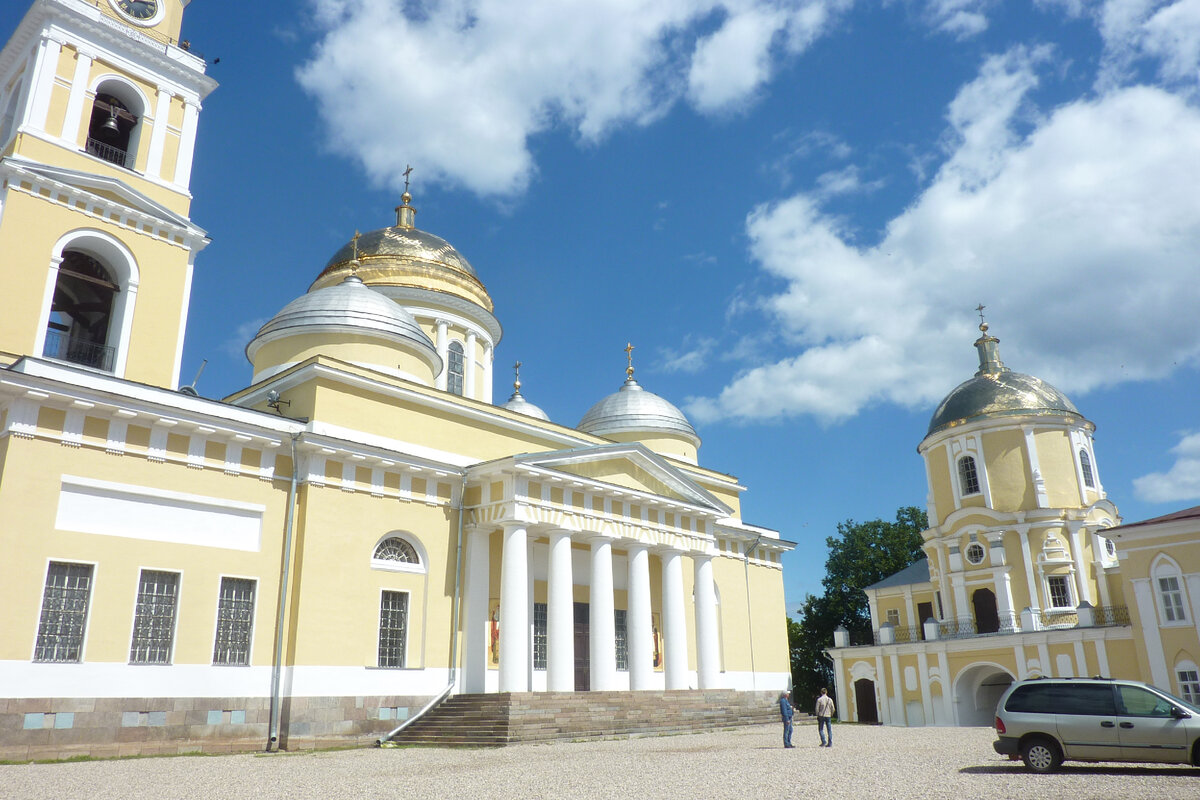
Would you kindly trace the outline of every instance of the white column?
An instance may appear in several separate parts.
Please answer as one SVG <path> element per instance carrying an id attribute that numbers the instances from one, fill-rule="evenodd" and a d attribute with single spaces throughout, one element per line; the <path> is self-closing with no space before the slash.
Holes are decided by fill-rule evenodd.
<path id="1" fill-rule="evenodd" d="M 443 367 L 440 373 L 436 376 L 435 385 L 436 389 L 446 390 L 448 383 L 448 340 L 447 336 L 448 322 L 438 318 L 435 322 L 436 328 L 436 340 L 435 344 L 437 353 L 441 359 Z"/>
<path id="2" fill-rule="evenodd" d="M 594 537 L 591 541 L 590 607 L 589 634 L 591 686 L 592 691 L 609 691 L 615 689 L 616 665 L 615 620 L 613 589 L 612 550 L 611 540 L 603 537 Z"/>
<path id="3" fill-rule="evenodd" d="M 88 81 L 94 56 L 80 49 L 76 55 L 76 64 L 68 101 L 61 138 L 74 145 L 78 146 L 78 134 L 84 115 L 84 103 L 87 95 Z M 88 112 L 90 120 L 90 107 Z"/>
<path id="4" fill-rule="evenodd" d="M 485 691 L 488 638 L 488 605 L 490 589 L 490 547 L 491 531 L 476 529 L 468 533 L 466 566 L 464 579 L 465 601 L 463 628 L 463 674 L 460 684 L 464 693 L 479 693 Z"/>
<path id="5" fill-rule="evenodd" d="M 550 540 L 548 572 L 547 621 L 548 652 L 547 657 L 547 690 L 552 691 L 574 692 L 574 616 L 571 536 L 567 531 L 552 531 L 549 535 Z"/>
<path id="6" fill-rule="evenodd" d="M 47 119 L 61 47 L 60 43 L 51 39 L 43 39 L 39 45 L 34 75 L 31 81 L 31 91 L 27 121 L 34 130 L 44 131 Z"/>
<path id="7" fill-rule="evenodd" d="M 491 343 L 485 343 L 484 348 L 483 366 L 484 372 L 483 402 L 493 403 L 493 372 L 494 348 Z"/>
<path id="8" fill-rule="evenodd" d="M 528 592 L 527 530 L 523 523 L 505 523 L 503 531 L 503 544 L 501 570 L 499 692 L 519 692 L 528 691 L 530 651 Z"/>
<path id="9" fill-rule="evenodd" d="M 190 176 L 193 159 L 199 109 L 199 102 L 190 98 L 184 98 L 184 116 L 178 146 L 178 152 L 174 182 L 186 189 L 190 183 Z"/>
<path id="10" fill-rule="evenodd" d="M 695 567 L 695 605 L 698 689 L 718 688 L 720 681 L 720 670 L 718 640 L 716 599 L 713 580 L 711 556 L 697 555 L 693 557 Z"/>
<path id="11" fill-rule="evenodd" d="M 628 590 L 627 633 L 627 653 L 631 690 L 643 690 L 652 688 L 653 672 L 653 640 L 649 569 L 649 551 L 645 546 L 634 544 L 628 548 Z"/>
<path id="12" fill-rule="evenodd" d="M 464 395 L 472 399 L 477 399 L 476 394 L 476 367 L 477 363 L 476 352 L 476 334 L 470 330 L 466 336 L 465 344 L 464 383 Z"/>
<path id="13" fill-rule="evenodd" d="M 688 673 L 682 566 L 682 553 L 676 550 L 664 550 L 661 555 L 663 572 L 662 579 L 662 595 L 664 638 L 664 668 L 666 689 L 688 689 Z"/>
<path id="14" fill-rule="evenodd" d="M 169 90 L 158 86 L 157 93 L 157 98 L 146 168 L 146 175 L 150 177 L 160 177 L 170 109 L 170 102 L 173 95 Z"/>

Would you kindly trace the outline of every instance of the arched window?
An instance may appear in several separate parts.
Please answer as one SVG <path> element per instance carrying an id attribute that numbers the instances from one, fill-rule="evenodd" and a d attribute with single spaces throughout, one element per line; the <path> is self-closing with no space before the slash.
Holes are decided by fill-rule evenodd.
<path id="1" fill-rule="evenodd" d="M 1180 661 L 1175 667 L 1179 696 L 1194 705 L 1200 704 L 1200 670 L 1193 661 Z"/>
<path id="2" fill-rule="evenodd" d="M 95 98 L 92 106 L 85 145 L 86 152 L 103 160 L 124 168 L 133 169 L 136 161 L 138 136 L 145 103 L 135 88 L 122 81 L 107 77 L 95 89 Z"/>
<path id="3" fill-rule="evenodd" d="M 112 274 L 99 260 L 81 251 L 67 249 L 63 253 L 53 294 L 43 349 L 43 356 L 108 371 L 113 371 L 115 348 L 109 343 L 115 295 L 121 290 Z"/>
<path id="4" fill-rule="evenodd" d="M 1092 467 L 1088 453 L 1083 449 L 1079 449 L 1079 457 L 1083 479 L 1085 486 L 1089 488 L 1095 488 L 1095 484 L 1093 474 Z"/>
<path id="5" fill-rule="evenodd" d="M 448 352 L 449 360 L 447 387 L 448 391 L 460 396 L 464 394 L 465 359 L 462 343 L 455 341 L 450 343 Z"/>
<path id="6" fill-rule="evenodd" d="M 373 561 L 396 562 L 406 564 L 421 564 L 420 559 L 414 547 L 403 538 L 392 536 L 379 543 L 374 552 Z"/>
<path id="7" fill-rule="evenodd" d="M 963 496 L 973 495 L 980 493 L 980 487 L 975 460 L 972 456 L 964 456 L 958 460 L 958 468 L 960 484 L 960 491 Z"/>

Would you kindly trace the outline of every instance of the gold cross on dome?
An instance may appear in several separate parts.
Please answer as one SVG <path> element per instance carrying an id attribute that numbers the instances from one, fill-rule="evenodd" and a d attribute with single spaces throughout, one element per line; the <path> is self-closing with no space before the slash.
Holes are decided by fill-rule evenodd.
<path id="1" fill-rule="evenodd" d="M 353 237 L 352 236 L 353 255 L 351 263 L 351 268 L 353 272 L 356 272 L 359 264 L 358 259 L 359 254 L 358 251 L 358 241 L 360 237 L 360 233 L 357 229 Z"/>
<path id="2" fill-rule="evenodd" d="M 405 178 L 405 193 L 408 193 L 409 187 L 409 177 L 413 169 L 410 165 L 406 165 L 406 170 L 402 173 Z"/>
<path id="3" fill-rule="evenodd" d="M 987 306 L 980 304 L 975 309 L 979 315 L 981 323 L 985 322 L 983 312 Z"/>
<path id="4" fill-rule="evenodd" d="M 634 372 L 634 368 L 632 362 L 632 352 L 635 348 L 632 344 L 627 342 L 626 348 L 623 348 L 627 354 L 628 365 L 626 370 L 627 374 L 627 379 L 632 379 Z"/>

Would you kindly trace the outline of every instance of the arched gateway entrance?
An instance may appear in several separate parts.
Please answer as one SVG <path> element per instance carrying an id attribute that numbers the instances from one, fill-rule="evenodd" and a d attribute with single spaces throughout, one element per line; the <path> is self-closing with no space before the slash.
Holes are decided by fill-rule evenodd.
<path id="1" fill-rule="evenodd" d="M 999 666 L 992 664 L 979 664 L 971 667 L 959 674 L 955 682 L 955 695 L 957 715 L 957 726 L 990 726 L 994 722 L 996 706 L 1001 696 L 1013 681 L 1013 676 Z"/>

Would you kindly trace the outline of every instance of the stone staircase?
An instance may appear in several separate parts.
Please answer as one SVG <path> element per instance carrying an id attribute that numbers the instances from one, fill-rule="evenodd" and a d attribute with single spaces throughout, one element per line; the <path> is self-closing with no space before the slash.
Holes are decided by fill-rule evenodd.
<path id="1" fill-rule="evenodd" d="M 493 747 L 526 742 L 611 738 L 684 733 L 779 722 L 777 691 L 746 692 L 730 690 L 680 690 L 674 691 L 602 692 L 558 692 L 467 694 L 452 696 L 403 730 L 391 741 L 398 745 Z"/>

